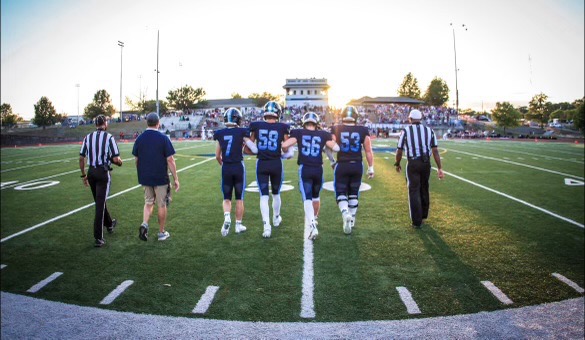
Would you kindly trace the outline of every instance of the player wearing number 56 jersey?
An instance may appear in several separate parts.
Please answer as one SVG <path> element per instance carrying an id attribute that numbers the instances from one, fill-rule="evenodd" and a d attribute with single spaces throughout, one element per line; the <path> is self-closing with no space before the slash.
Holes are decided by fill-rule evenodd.
<path id="1" fill-rule="evenodd" d="M 281 148 L 282 142 L 288 138 L 289 132 L 289 128 L 288 124 L 278 122 L 282 112 L 280 105 L 270 100 L 264 107 L 264 121 L 252 122 L 250 126 L 251 140 L 255 142 L 258 150 L 256 172 L 257 182 L 260 193 L 260 206 L 263 223 L 263 237 L 268 238 L 271 236 L 271 231 L 269 207 L 269 183 L 270 181 L 273 200 L 273 223 L 276 228 L 281 224 L 282 220 L 280 213 L 281 202 L 280 193 L 281 188 L 284 177 Z"/>
<path id="2" fill-rule="evenodd" d="M 338 145 L 333 141 L 330 133 L 322 130 L 317 130 L 320 120 L 319 116 L 312 112 L 308 112 L 302 117 L 303 129 L 296 129 L 291 131 L 289 139 L 282 144 L 283 150 L 286 150 L 296 143 L 298 143 L 299 153 L 298 152 L 299 176 L 299 188 L 302 196 L 305 214 L 305 229 L 308 230 L 308 238 L 314 240 L 318 234 L 317 223 L 316 219 L 318 215 L 320 207 L 320 197 L 319 197 L 323 182 L 323 168 L 322 151 L 325 146 L 329 147 L 334 151 L 339 151 Z"/>
<path id="3" fill-rule="evenodd" d="M 245 143 L 254 154 L 258 151 L 249 138 L 249 129 L 239 127 L 242 117 L 241 113 L 238 109 L 230 108 L 224 112 L 224 122 L 227 128 L 215 132 L 213 138 L 218 141 L 216 149 L 216 158 L 218 162 L 222 167 L 222 182 L 224 221 L 221 231 L 222 236 L 227 236 L 231 225 L 231 218 L 232 194 L 235 190 L 236 206 L 236 219 L 235 232 L 240 233 L 246 231 L 246 227 L 242 223 L 244 212 L 244 189 L 246 181 L 246 177 L 245 166 L 243 160 L 242 147 Z"/>
<path id="4" fill-rule="evenodd" d="M 374 177 L 374 160 L 368 128 L 364 126 L 360 126 L 356 125 L 358 114 L 357 108 L 351 106 L 346 106 L 342 112 L 342 124 L 333 126 L 331 131 L 333 135 L 333 140 L 339 145 L 340 150 L 337 154 L 337 161 L 334 167 L 334 184 L 337 203 L 343 218 L 343 229 L 346 234 L 350 234 L 355 223 L 355 217 L 357 212 L 359 195 L 359 190 L 362 179 L 363 171 L 362 148 L 365 150 L 368 167 L 367 175 L 370 179 Z"/>

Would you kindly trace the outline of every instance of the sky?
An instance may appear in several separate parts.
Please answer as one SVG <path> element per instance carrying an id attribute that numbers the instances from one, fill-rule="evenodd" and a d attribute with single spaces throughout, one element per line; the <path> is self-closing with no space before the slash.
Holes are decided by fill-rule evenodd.
<path id="1" fill-rule="evenodd" d="M 206 99 L 226 99 L 236 92 L 245 97 L 252 93 L 268 92 L 281 95 L 287 78 L 326 78 L 330 86 L 329 104 L 340 107 L 352 99 L 364 96 L 395 96 L 406 74 L 411 72 L 417 80 L 422 94 L 435 77 L 443 79 L 450 88 L 449 106 L 455 106 L 455 38 L 458 74 L 457 81 L 461 109 L 490 110 L 498 102 L 508 101 L 517 106 L 526 105 L 535 94 L 545 93 L 551 102 L 571 102 L 584 96 L 585 73 L 584 40 L 584 0 L 303 0 L 41 0 L 1 0 L 1 73 L 0 101 L 11 105 L 13 112 L 26 119 L 34 117 L 34 105 L 43 96 L 49 97 L 58 113 L 80 115 L 98 90 L 106 89 L 117 111 L 120 106 L 120 74 L 122 65 L 122 96 L 136 101 L 143 92 L 147 99 L 156 99 L 157 31 L 160 35 L 158 98 L 164 101 L 169 91 L 187 85 L 206 90 Z M 119 40 L 125 43 L 123 49 L 117 45 Z M 130 109 L 123 102 L 123 110 Z"/>

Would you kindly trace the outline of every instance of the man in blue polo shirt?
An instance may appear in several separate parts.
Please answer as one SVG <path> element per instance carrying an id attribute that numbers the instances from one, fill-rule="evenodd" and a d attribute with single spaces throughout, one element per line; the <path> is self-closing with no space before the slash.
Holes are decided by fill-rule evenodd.
<path id="1" fill-rule="evenodd" d="M 158 131 L 159 125 L 159 115 L 153 112 L 147 115 L 147 124 L 148 128 L 136 139 L 132 153 L 135 157 L 139 184 L 144 187 L 145 199 L 145 203 L 143 213 L 143 221 L 139 229 L 139 238 L 146 242 L 148 238 L 148 222 L 153 211 L 155 200 L 158 207 L 158 216 L 159 228 L 158 241 L 166 240 L 170 235 L 165 229 L 167 213 L 167 207 L 171 200 L 171 187 L 168 172 L 170 170 L 174 179 L 175 193 L 179 190 L 180 184 L 178 179 L 174 157 L 175 151 L 169 138 L 165 135 Z"/>

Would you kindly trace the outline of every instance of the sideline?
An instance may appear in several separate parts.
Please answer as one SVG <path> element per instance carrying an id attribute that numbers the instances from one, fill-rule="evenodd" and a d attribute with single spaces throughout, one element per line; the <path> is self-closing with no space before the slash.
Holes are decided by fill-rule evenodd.
<path id="1" fill-rule="evenodd" d="M 463 315 L 383 321 L 337 322 L 254 322 L 228 321 L 198 318 L 161 316 L 121 312 L 93 307 L 85 307 L 43 300 L 27 296 L 1 292 L 1 338 L 19 338 L 52 339 L 58 338 L 79 339 L 117 338 L 126 339 L 147 338 L 190 339 L 229 338 L 296 339 L 303 338 L 334 339 L 345 338 L 404 338 L 439 339 L 446 338 L 469 339 L 537 338 L 556 338 L 583 339 L 585 335 L 584 326 L 584 297 L 540 305 Z"/>
<path id="2" fill-rule="evenodd" d="M 0 243 L 4 243 L 6 241 L 15 237 L 36 229 L 63 218 L 95 205 L 95 203 L 91 203 L 76 209 L 43 222 L 6 237 L 0 240 Z M 212 160 L 215 160 L 215 157 L 211 157 L 197 163 L 193 164 L 176 171 L 178 173 L 187 170 L 191 168 Z M 115 194 L 109 196 L 108 200 L 116 197 L 141 187 L 141 185 L 136 185 L 136 186 L 126 189 Z"/>

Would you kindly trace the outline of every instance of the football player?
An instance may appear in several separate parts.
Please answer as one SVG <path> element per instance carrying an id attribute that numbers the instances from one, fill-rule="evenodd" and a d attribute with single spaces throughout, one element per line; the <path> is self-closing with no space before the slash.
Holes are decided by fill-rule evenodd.
<path id="1" fill-rule="evenodd" d="M 246 180 L 246 174 L 242 151 L 242 146 L 246 145 L 252 153 L 257 153 L 257 149 L 254 143 L 250 139 L 249 129 L 239 127 L 242 117 L 241 112 L 235 108 L 230 108 L 224 112 L 224 121 L 226 128 L 215 132 L 212 139 L 217 140 L 216 154 L 216 158 L 222 169 L 222 182 L 224 221 L 221 231 L 222 236 L 227 236 L 231 225 L 231 220 L 232 194 L 235 190 L 236 206 L 236 217 L 235 232 L 240 233 L 246 231 L 246 227 L 242 223 L 244 212 L 244 191 Z"/>
<path id="2" fill-rule="evenodd" d="M 362 148 L 365 150 L 366 158 L 368 165 L 367 175 L 370 180 L 374 177 L 374 160 L 369 132 L 367 127 L 357 125 L 358 113 L 357 109 L 353 106 L 346 106 L 341 113 L 342 123 L 332 127 L 331 132 L 333 136 L 333 140 L 339 145 L 340 150 L 337 154 L 337 163 L 333 160 L 331 154 L 328 154 L 334 169 L 334 184 L 337 203 L 342 214 L 343 222 L 343 229 L 345 234 L 350 234 L 354 225 L 358 207 L 359 191 L 362 180 L 363 171 Z"/>
<path id="3" fill-rule="evenodd" d="M 272 228 L 270 222 L 269 199 L 269 182 L 270 182 L 273 201 L 273 217 L 272 221 L 274 226 L 277 227 L 282 223 L 282 218 L 280 214 L 281 203 L 280 192 L 284 176 L 281 147 L 283 141 L 288 139 L 290 126 L 287 124 L 279 122 L 282 110 L 279 104 L 273 101 L 269 101 L 264 107 L 263 121 L 252 122 L 250 125 L 250 139 L 255 142 L 258 150 L 256 172 L 257 182 L 260 193 L 260 207 L 263 223 L 263 238 L 270 238 Z"/>
<path id="4" fill-rule="evenodd" d="M 318 236 L 317 222 L 320 206 L 320 199 L 319 195 L 323 184 L 323 166 L 322 151 L 325 146 L 335 152 L 339 151 L 339 147 L 332 139 L 332 135 L 328 132 L 318 129 L 320 123 L 320 119 L 318 115 L 312 112 L 307 112 L 302 118 L 302 123 L 303 129 L 295 129 L 291 131 L 289 139 L 282 144 L 282 148 L 286 152 L 297 142 L 299 150 L 297 163 L 299 166 L 299 187 L 303 201 L 305 216 L 305 229 L 309 231 L 308 238 L 314 240 Z"/>

